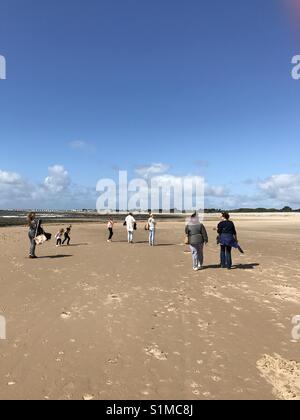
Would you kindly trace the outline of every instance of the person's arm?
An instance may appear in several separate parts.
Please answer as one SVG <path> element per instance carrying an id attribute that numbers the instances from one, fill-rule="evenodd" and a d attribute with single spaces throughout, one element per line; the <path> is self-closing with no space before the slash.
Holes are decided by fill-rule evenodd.
<path id="1" fill-rule="evenodd" d="M 217 227 L 217 231 L 219 235 L 222 233 L 222 226 L 221 222 L 220 222 Z"/>
<path id="2" fill-rule="evenodd" d="M 190 236 L 189 235 L 189 227 L 190 226 L 186 225 L 185 230 L 186 235 Z"/>
<path id="3" fill-rule="evenodd" d="M 236 240 L 238 243 L 238 238 L 236 229 L 234 223 L 233 224 L 233 233 Z"/>
<path id="4" fill-rule="evenodd" d="M 204 240 L 204 244 L 205 242 L 207 245 L 208 241 L 208 236 L 207 231 L 204 225 L 202 224 L 201 228 L 201 232 Z"/>

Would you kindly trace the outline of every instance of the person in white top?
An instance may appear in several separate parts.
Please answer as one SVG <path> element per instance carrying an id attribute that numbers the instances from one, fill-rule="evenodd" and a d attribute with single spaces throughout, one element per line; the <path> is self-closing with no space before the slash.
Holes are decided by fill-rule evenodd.
<path id="1" fill-rule="evenodd" d="M 155 244 L 155 240 L 156 226 L 157 224 L 153 214 L 151 214 L 149 220 L 148 218 L 149 236 L 149 244 L 150 246 L 154 246 Z"/>
<path id="2" fill-rule="evenodd" d="M 112 239 L 114 234 L 113 230 L 115 222 L 114 222 L 113 218 L 110 217 L 108 221 L 107 228 L 108 228 L 109 236 L 107 242 L 112 242 Z"/>
<path id="3" fill-rule="evenodd" d="M 124 225 L 125 224 L 127 228 L 128 238 L 128 243 L 133 243 L 133 235 L 136 225 L 136 221 L 132 214 L 133 213 L 128 213 L 130 214 L 126 217 L 125 221 Z"/>

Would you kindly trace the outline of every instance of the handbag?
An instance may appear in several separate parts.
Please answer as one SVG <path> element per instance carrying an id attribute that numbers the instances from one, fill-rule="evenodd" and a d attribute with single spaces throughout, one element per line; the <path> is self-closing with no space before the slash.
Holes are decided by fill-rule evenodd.
<path id="1" fill-rule="evenodd" d="M 36 245 L 41 245 L 47 241 L 47 237 L 43 234 L 42 235 L 38 235 L 35 239 L 35 241 Z"/>

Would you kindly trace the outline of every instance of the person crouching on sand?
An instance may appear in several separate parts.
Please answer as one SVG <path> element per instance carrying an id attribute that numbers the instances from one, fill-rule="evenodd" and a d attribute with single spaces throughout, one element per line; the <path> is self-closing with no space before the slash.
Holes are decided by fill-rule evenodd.
<path id="1" fill-rule="evenodd" d="M 194 213 L 191 217 L 186 226 L 185 232 L 187 236 L 188 242 L 192 253 L 193 269 L 195 271 L 201 270 L 203 268 L 204 256 L 203 250 L 204 248 L 204 244 L 208 244 L 208 237 L 206 229 L 199 219 L 197 213 Z"/>
<path id="2" fill-rule="evenodd" d="M 44 232 L 42 228 L 42 224 L 41 220 L 37 219 L 36 214 L 35 212 L 32 212 L 28 214 L 27 218 L 29 230 L 28 234 L 30 242 L 30 245 L 29 258 L 32 259 L 38 258 L 37 257 L 35 253 L 36 247 L 36 243 L 35 238 L 39 235 L 43 234 Z"/>
<path id="3" fill-rule="evenodd" d="M 64 241 L 62 243 L 63 246 L 67 241 L 67 244 L 69 247 L 71 238 L 70 235 L 72 227 L 72 225 L 71 225 L 68 227 L 67 228 L 64 234 Z"/>
<path id="4" fill-rule="evenodd" d="M 62 245 L 62 238 L 64 233 L 64 229 L 59 229 L 61 230 L 57 233 L 55 239 L 56 237 L 56 246 L 58 247 Z"/>
<path id="5" fill-rule="evenodd" d="M 125 227 L 126 225 L 128 237 L 128 243 L 133 244 L 133 238 L 134 232 L 136 229 L 136 221 L 132 213 L 128 213 L 130 214 L 126 217 L 124 224 Z"/>
<path id="6" fill-rule="evenodd" d="M 108 221 L 107 227 L 109 235 L 108 238 L 107 242 L 112 242 L 113 234 L 114 236 L 114 230 L 113 232 L 115 222 L 114 221 L 112 217 L 110 217 Z"/>
<path id="7" fill-rule="evenodd" d="M 149 219 L 148 219 L 149 237 L 149 245 L 151 246 L 155 246 L 155 236 L 157 223 L 153 214 L 151 214 Z"/>

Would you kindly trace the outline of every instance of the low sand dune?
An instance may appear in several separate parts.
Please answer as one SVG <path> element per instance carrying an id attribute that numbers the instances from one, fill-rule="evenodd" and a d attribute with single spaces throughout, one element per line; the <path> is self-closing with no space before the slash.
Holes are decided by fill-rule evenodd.
<path id="1" fill-rule="evenodd" d="M 7 340 L 0 340 L 0 399 L 276 399 L 299 399 L 300 342 L 292 338 L 292 318 L 300 313 L 300 218 L 296 216 L 237 217 L 237 218 L 240 240 L 246 255 L 234 254 L 236 269 L 229 271 L 217 268 L 219 251 L 215 242 L 214 221 L 206 221 L 210 239 L 205 258 L 206 269 L 201 272 L 192 272 L 189 249 L 182 244 L 184 236 L 184 222 L 161 223 L 157 232 L 158 246 L 153 248 L 148 247 L 146 233 L 140 225 L 134 246 L 126 244 L 126 233 L 121 223 L 116 226 L 114 244 L 106 243 L 106 226 L 95 224 L 75 225 L 71 247 L 55 248 L 53 241 L 37 249 L 39 260 L 27 260 L 28 244 L 26 228 L 1 228 L 0 233 L 0 315 L 5 317 L 7 324 Z M 50 225 L 48 231 L 55 233 L 58 228 Z"/>

